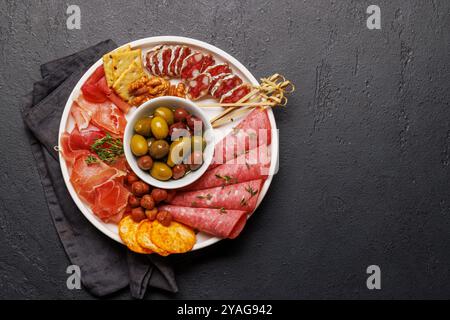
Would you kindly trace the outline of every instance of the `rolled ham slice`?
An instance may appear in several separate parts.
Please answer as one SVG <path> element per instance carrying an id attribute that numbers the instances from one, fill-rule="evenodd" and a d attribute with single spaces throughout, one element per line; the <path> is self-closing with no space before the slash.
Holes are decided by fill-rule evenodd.
<path id="1" fill-rule="evenodd" d="M 270 163 L 270 151 L 268 145 L 263 145 L 244 154 L 234 159 L 229 160 L 228 162 L 215 168 L 209 170 L 198 180 L 189 186 L 185 188 L 185 191 L 193 191 L 222 186 L 224 181 L 221 177 L 236 177 L 236 179 L 232 178 L 230 182 L 238 181 L 243 182 L 249 181 L 261 178 L 265 179 L 269 173 Z"/>
<path id="2" fill-rule="evenodd" d="M 241 155 L 247 151 L 262 145 L 270 145 L 271 141 L 271 125 L 266 110 L 259 108 L 255 108 L 252 112 L 235 127 L 231 132 L 215 145 L 214 157 L 210 167 L 213 168 Z"/>
<path id="3" fill-rule="evenodd" d="M 204 208 L 228 210 L 242 210 L 249 213 L 253 212 L 256 207 L 258 196 L 262 185 L 263 179 L 259 179 L 236 184 L 238 177 L 221 176 L 216 178 L 222 180 L 222 186 L 203 190 L 191 191 L 177 193 L 170 203 L 170 204 L 178 206 L 184 206 L 200 208 Z"/>
<path id="4" fill-rule="evenodd" d="M 166 211 L 170 212 L 174 220 L 189 226 L 198 230 L 218 237 L 234 239 L 238 236 L 244 227 L 247 219 L 247 215 L 245 211 L 241 210 L 226 210 L 202 208 L 194 208 L 179 206 L 165 205 L 159 207 L 159 211 Z"/>

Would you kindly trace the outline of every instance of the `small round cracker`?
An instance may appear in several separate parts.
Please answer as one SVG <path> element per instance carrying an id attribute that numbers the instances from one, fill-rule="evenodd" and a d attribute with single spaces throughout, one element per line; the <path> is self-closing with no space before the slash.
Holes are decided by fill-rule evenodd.
<path id="1" fill-rule="evenodd" d="M 119 234 L 122 240 L 129 249 L 137 253 L 148 254 L 152 253 L 152 251 L 139 245 L 136 239 L 136 234 L 139 224 L 134 221 L 130 216 L 126 216 L 120 221 L 118 226 Z"/>
<path id="2" fill-rule="evenodd" d="M 166 256 L 170 253 L 160 248 L 153 243 L 151 239 L 152 222 L 148 220 L 144 220 L 142 221 L 141 221 L 138 227 L 136 235 L 136 239 L 139 245 L 144 248 L 151 250 L 159 255 Z"/>
<path id="3" fill-rule="evenodd" d="M 168 227 L 163 226 L 162 224 L 155 220 L 152 227 L 151 234 L 151 239 L 153 243 L 162 249 L 171 253 L 183 253 L 191 250 L 196 242 L 196 236 L 193 230 L 186 226 L 176 222 L 172 221 Z"/>

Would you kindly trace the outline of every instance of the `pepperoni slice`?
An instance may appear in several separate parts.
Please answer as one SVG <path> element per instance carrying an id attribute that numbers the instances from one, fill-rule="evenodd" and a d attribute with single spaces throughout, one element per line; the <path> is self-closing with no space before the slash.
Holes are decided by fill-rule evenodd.
<path id="1" fill-rule="evenodd" d="M 198 52 L 195 52 L 188 56 L 183 62 L 181 69 L 181 78 L 184 80 L 189 80 L 195 77 L 201 73 L 202 66 L 203 64 L 203 54 Z"/>
<path id="2" fill-rule="evenodd" d="M 251 86 L 247 84 L 241 84 L 227 93 L 222 96 L 220 102 L 221 103 L 234 103 L 239 101 L 251 92 Z"/>
<path id="3" fill-rule="evenodd" d="M 235 75 L 229 75 L 218 81 L 217 82 L 211 90 L 211 94 L 216 98 L 219 99 L 225 94 L 233 89 L 243 83 L 242 79 L 239 76 Z"/>
<path id="4" fill-rule="evenodd" d="M 209 90 L 211 78 L 209 74 L 203 73 L 199 75 L 190 80 L 188 84 L 188 90 L 187 94 L 188 98 L 193 99 L 191 100 L 196 100 L 207 95 Z"/>
<path id="5" fill-rule="evenodd" d="M 175 63 L 175 74 L 176 76 L 180 76 L 181 74 L 182 65 L 183 65 L 185 59 L 191 54 L 191 50 L 190 48 L 186 46 L 182 46 L 182 47 L 180 50 L 179 56 Z"/>

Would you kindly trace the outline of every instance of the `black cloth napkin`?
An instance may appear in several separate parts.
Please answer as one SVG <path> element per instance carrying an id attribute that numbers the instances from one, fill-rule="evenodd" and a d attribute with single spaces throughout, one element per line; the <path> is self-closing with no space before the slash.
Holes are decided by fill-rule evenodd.
<path id="1" fill-rule="evenodd" d="M 108 238 L 95 228 L 83 215 L 78 209 L 67 190 L 61 173 L 57 151 L 53 148 L 58 144 L 58 134 L 61 117 L 68 97 L 76 84 L 87 69 L 104 54 L 116 48 L 115 42 L 108 40 L 74 54 L 42 65 L 41 70 L 42 80 L 34 84 L 33 91 L 26 98 L 22 112 L 22 116 L 28 130 L 32 152 L 35 158 L 51 216 L 64 248 L 72 264 L 80 266 L 81 272 L 81 281 L 84 287 L 95 296 L 105 296 L 129 286 L 133 298 L 143 298 L 148 287 L 158 288 L 171 292 L 178 292 L 173 270 L 169 258 L 165 258 L 154 255 L 141 255 L 133 253 L 120 244 Z"/>

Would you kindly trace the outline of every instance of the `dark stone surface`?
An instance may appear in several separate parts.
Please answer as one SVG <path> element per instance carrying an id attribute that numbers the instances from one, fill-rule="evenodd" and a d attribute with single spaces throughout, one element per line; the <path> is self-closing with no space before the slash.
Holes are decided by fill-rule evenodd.
<path id="1" fill-rule="evenodd" d="M 39 78 L 39 65 L 111 37 L 118 44 L 153 35 L 182 35 L 210 42 L 234 55 L 259 78 L 279 71 L 295 83 L 298 89 L 286 109 L 275 111 L 280 133 L 280 169 L 267 196 L 241 237 L 186 256 L 177 268 L 180 293 L 173 295 L 157 292 L 149 293 L 150 298 L 450 298 L 450 199 L 449 190 L 450 136 L 449 87 L 450 3 L 446 1 L 377 1 L 382 13 L 382 30 L 367 30 L 365 10 L 371 3 L 363 1 L 160 1 L 105 1 L 71 1 L 82 8 L 82 29 L 71 31 L 66 29 L 66 3 L 59 1 L 24 1 L 2 0 L 0 4 L 0 133 L 2 142 L 0 152 L 0 298 L 92 298 L 86 291 L 68 291 L 65 284 L 68 261 L 53 227 L 19 112 L 22 97 Z M 372 264 L 380 265 L 382 273 L 382 290 L 374 292 L 366 288 L 366 267 Z M 129 298 L 128 292 L 124 291 L 112 298 Z"/>

